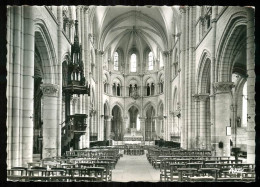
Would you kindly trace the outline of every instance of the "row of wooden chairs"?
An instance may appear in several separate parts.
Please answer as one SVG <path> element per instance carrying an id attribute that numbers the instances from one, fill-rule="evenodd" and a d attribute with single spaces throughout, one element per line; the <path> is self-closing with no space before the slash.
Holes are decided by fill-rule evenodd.
<path id="1" fill-rule="evenodd" d="M 238 181 L 253 182 L 255 179 L 255 173 L 252 171 L 242 171 L 233 173 L 229 171 L 228 173 L 224 173 L 225 170 L 222 170 L 218 168 L 201 168 L 189 167 L 188 165 L 182 164 L 172 164 L 168 167 L 164 169 L 162 173 L 161 171 L 160 180 L 163 181 L 175 181 L 184 182 L 191 181 L 195 182 L 199 181 L 202 182 L 217 181 L 215 182 L 222 181 L 231 181 L 235 182 Z"/>
<path id="2" fill-rule="evenodd" d="M 110 167 L 104 163 L 102 164 L 96 164 L 95 167 L 80 167 L 70 168 L 72 167 L 64 168 L 52 168 L 48 169 L 44 167 L 40 167 L 36 166 L 31 168 L 32 169 L 23 168 L 19 167 L 19 168 L 14 167 L 8 170 L 8 179 L 17 180 L 21 180 L 19 179 L 23 178 L 28 181 L 31 177 L 45 177 L 42 179 L 46 179 L 49 177 L 55 177 L 57 176 L 61 178 L 63 177 L 67 178 L 68 177 L 94 177 L 98 181 L 111 181 L 112 179 L 112 173 Z"/>
<path id="3" fill-rule="evenodd" d="M 11 181 L 24 182 L 99 182 L 99 181 L 96 177 L 92 177 L 72 176 L 74 177 L 70 176 L 9 176 L 8 175 L 7 180 Z"/>
<path id="4" fill-rule="evenodd" d="M 157 156 L 159 157 L 154 156 L 149 159 L 149 161 L 154 168 L 156 169 L 160 168 L 160 166 L 163 160 L 167 160 L 167 159 L 171 160 L 175 160 L 175 162 L 191 162 L 189 163 L 202 162 L 203 164 L 212 163 L 220 163 L 218 164 L 228 163 L 232 164 L 233 163 L 242 163 L 242 160 L 227 159 L 219 157 L 216 159 L 215 159 L 212 157 L 203 157 L 185 156 L 180 157 L 178 156 L 170 156 L 172 157 L 166 156 Z"/>

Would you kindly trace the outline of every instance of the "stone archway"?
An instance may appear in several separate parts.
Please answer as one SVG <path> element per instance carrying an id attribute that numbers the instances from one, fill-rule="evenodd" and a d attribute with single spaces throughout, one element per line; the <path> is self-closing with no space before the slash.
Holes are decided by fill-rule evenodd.
<path id="1" fill-rule="evenodd" d="M 56 84 L 57 80 L 58 73 L 55 71 L 57 66 L 55 54 L 54 47 L 47 28 L 46 29 L 45 23 L 38 20 L 36 20 L 35 27 L 35 53 L 41 61 L 35 62 L 36 65 L 34 69 L 35 71 L 34 77 L 40 77 L 42 81 L 39 85 L 35 85 L 40 88 L 42 93 L 41 102 L 41 121 L 42 125 L 41 130 L 39 135 L 42 145 L 42 158 L 58 156 L 60 155 L 59 137 L 60 137 L 59 117 L 59 113 L 58 109 L 60 96 L 59 95 L 60 86 Z M 34 96 L 34 103 L 35 114 L 38 113 L 40 108 L 36 105 L 40 101 L 36 94 Z M 40 66 L 42 70 L 41 76 L 38 76 Z M 34 123 L 36 126 L 37 124 L 35 121 Z M 38 119 L 34 119 L 39 121 L 39 116 Z M 37 63 L 40 65 L 37 67 Z"/>
<path id="2" fill-rule="evenodd" d="M 117 105 L 115 105 L 112 110 L 112 114 L 111 127 L 111 138 L 114 140 L 118 141 L 122 141 L 123 139 L 124 134 L 123 125 L 122 112 L 119 106 Z"/>
<path id="3" fill-rule="evenodd" d="M 158 127 L 155 122 L 155 110 L 153 106 L 149 106 L 146 111 L 145 116 L 146 114 L 145 125 L 145 140 L 147 141 L 151 141 L 159 138 L 156 138 L 159 136 Z"/>

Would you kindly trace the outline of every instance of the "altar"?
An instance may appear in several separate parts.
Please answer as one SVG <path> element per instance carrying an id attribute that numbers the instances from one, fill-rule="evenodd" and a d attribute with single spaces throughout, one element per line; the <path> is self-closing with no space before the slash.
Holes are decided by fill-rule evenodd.
<path id="1" fill-rule="evenodd" d="M 143 141 L 143 136 L 140 131 L 137 131 L 136 128 L 131 128 L 130 131 L 130 133 L 128 132 L 125 134 L 123 139 L 125 142 L 126 144 L 126 141 Z"/>

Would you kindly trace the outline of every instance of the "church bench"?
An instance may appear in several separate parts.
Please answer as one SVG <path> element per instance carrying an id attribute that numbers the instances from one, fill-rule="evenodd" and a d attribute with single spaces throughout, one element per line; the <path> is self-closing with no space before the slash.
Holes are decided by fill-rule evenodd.
<path id="1" fill-rule="evenodd" d="M 38 174 L 38 176 L 46 176 L 47 172 L 47 168 L 45 167 L 33 166 L 35 167 L 31 167 L 30 169 L 27 169 L 28 176 L 35 176 L 35 174 Z"/>
<path id="2" fill-rule="evenodd" d="M 198 170 L 195 168 L 179 168 L 177 169 L 178 173 L 178 180 L 179 182 L 183 182 L 188 181 L 188 177 L 193 177 L 197 175 L 198 174 Z"/>
<path id="3" fill-rule="evenodd" d="M 93 163 L 109 163 L 111 165 L 112 169 L 115 169 L 116 161 L 113 159 L 98 159 Z"/>
<path id="4" fill-rule="evenodd" d="M 40 162 L 28 162 L 27 164 L 27 168 L 31 169 L 30 168 L 32 167 L 37 166 L 39 167 L 42 166 L 42 163 Z"/>
<path id="5" fill-rule="evenodd" d="M 200 173 L 200 176 L 208 176 L 213 177 L 215 181 L 217 181 L 217 177 L 218 179 L 220 169 L 218 168 L 201 168 L 197 171 Z"/>
<path id="6" fill-rule="evenodd" d="M 187 162 L 186 167 L 190 168 L 194 168 L 198 169 L 202 168 L 203 164 L 203 162 L 201 163 L 188 163 Z"/>
<path id="7" fill-rule="evenodd" d="M 215 178 L 211 176 L 196 176 L 192 177 L 188 177 L 187 181 L 192 182 L 214 182 L 215 180 Z"/>
<path id="8" fill-rule="evenodd" d="M 15 175 L 21 176 L 25 175 L 26 177 L 27 173 L 27 168 L 23 167 L 12 167 L 11 169 L 7 169 L 7 175 L 12 175 L 17 174 Z"/>
<path id="9" fill-rule="evenodd" d="M 186 168 L 186 165 L 184 164 L 180 164 L 174 163 L 176 164 L 170 164 L 170 176 L 169 176 L 166 170 L 165 177 L 166 180 L 175 181 L 175 180 L 178 181 L 179 174 L 178 169 L 179 168 Z"/>
<path id="10" fill-rule="evenodd" d="M 55 168 L 53 168 L 47 169 L 46 174 L 46 176 L 65 176 L 66 174 L 66 169 L 59 167 Z"/>
<path id="11" fill-rule="evenodd" d="M 104 172 L 104 177 L 105 181 L 112 181 L 112 170 L 113 166 L 109 163 L 95 163 L 95 167 L 101 167 L 105 169 Z"/>

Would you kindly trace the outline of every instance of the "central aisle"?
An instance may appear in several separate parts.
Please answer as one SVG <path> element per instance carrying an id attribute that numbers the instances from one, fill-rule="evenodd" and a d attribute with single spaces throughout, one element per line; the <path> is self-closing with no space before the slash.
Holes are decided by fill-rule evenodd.
<path id="1" fill-rule="evenodd" d="M 112 181 L 117 182 L 143 181 L 146 182 L 159 182 L 160 178 L 160 171 L 159 169 L 155 170 L 148 161 L 145 155 L 138 156 L 134 156 L 124 155 L 125 156 L 121 157 L 117 164 L 115 169 L 113 170 L 112 171 Z"/>

